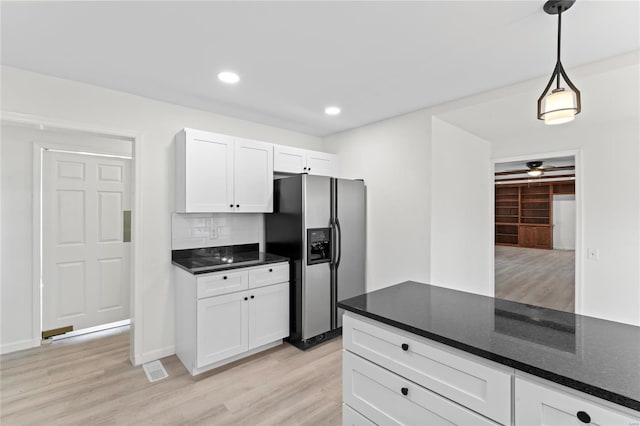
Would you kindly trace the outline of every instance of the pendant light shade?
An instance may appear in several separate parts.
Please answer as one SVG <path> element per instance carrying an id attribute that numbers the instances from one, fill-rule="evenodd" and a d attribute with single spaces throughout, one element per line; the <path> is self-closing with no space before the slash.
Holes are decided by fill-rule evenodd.
<path id="1" fill-rule="evenodd" d="M 571 7 L 576 0 L 548 0 L 544 6 L 544 10 L 549 14 L 558 14 L 557 62 L 551 77 L 547 85 L 538 100 L 538 109 L 537 118 L 543 121 L 548 125 L 562 124 L 573 120 L 576 114 L 580 113 L 581 109 L 581 103 L 580 92 L 571 81 L 567 75 L 560 60 L 561 44 L 561 17 L 562 13 Z M 555 80 L 556 86 L 551 92 L 550 89 Z M 560 86 L 563 81 L 567 88 Z"/>

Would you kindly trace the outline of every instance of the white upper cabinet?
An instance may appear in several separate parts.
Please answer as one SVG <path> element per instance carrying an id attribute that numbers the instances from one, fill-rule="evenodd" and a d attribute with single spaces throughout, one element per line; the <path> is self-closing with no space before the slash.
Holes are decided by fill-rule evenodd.
<path id="1" fill-rule="evenodd" d="M 236 138 L 234 152 L 234 178 L 235 186 L 234 191 L 235 211 L 244 212 L 273 212 L 273 145 L 262 142 Z"/>
<path id="2" fill-rule="evenodd" d="M 335 176 L 337 173 L 337 159 L 336 155 L 320 152 L 279 145 L 274 145 L 274 171 L 282 173 L 307 173 L 314 175 Z"/>
<path id="3" fill-rule="evenodd" d="M 183 129 L 176 137 L 176 211 L 182 213 L 211 212 L 272 212 L 273 182 L 273 144 L 237 138 L 230 136 L 190 129 Z"/>

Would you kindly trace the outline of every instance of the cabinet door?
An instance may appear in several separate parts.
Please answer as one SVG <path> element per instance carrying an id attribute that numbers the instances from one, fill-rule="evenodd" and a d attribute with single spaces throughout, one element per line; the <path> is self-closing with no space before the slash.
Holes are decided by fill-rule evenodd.
<path id="1" fill-rule="evenodd" d="M 243 352 L 248 351 L 248 300 L 244 299 L 248 297 L 247 291 L 226 295 L 197 300 L 197 356 L 196 363 L 199 368 Z"/>
<path id="2" fill-rule="evenodd" d="M 515 384 L 515 424 L 525 426 L 538 426 L 542 425 L 549 426 L 578 426 L 586 424 L 597 425 L 617 426 L 638 424 L 640 417 L 633 417 L 557 389 L 516 377 Z"/>
<path id="3" fill-rule="evenodd" d="M 184 154 L 184 164 L 177 164 L 177 173 L 184 173 L 183 188 L 176 187 L 177 191 L 184 191 L 184 212 L 225 212 L 232 211 L 233 197 L 233 137 L 188 129 L 185 131 Z M 183 210 L 178 205 L 178 211 Z"/>
<path id="4" fill-rule="evenodd" d="M 337 172 L 337 158 L 335 155 L 326 153 L 311 151 L 307 151 L 307 172 L 313 175 L 336 176 Z"/>
<path id="5" fill-rule="evenodd" d="M 298 174 L 306 171 L 307 163 L 307 159 L 306 150 L 297 148 L 275 145 L 274 148 L 274 172 L 289 173 L 293 173 Z"/>
<path id="6" fill-rule="evenodd" d="M 234 177 L 234 196 L 236 212 L 273 212 L 273 144 L 237 138 L 235 142 Z"/>
<path id="7" fill-rule="evenodd" d="M 534 235 L 534 247 L 544 249 L 551 249 L 551 237 L 552 227 L 536 227 Z"/>
<path id="8" fill-rule="evenodd" d="M 535 227 L 527 226 L 519 226 L 519 235 L 518 240 L 519 242 L 519 246 L 524 247 L 534 247 L 534 240 L 533 236 L 535 231 Z"/>
<path id="9" fill-rule="evenodd" d="M 289 283 L 283 283 L 275 285 L 254 289 L 249 291 L 250 298 L 249 309 L 249 349 L 270 343 L 288 336 L 289 334 Z"/>

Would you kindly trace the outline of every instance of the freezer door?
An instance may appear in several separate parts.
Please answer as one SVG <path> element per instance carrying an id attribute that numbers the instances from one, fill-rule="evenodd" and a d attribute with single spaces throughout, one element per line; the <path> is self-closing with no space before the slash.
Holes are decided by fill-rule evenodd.
<path id="1" fill-rule="evenodd" d="M 337 214 L 336 220 L 337 236 L 336 271 L 337 293 L 337 301 L 342 300 L 365 293 L 365 266 L 366 244 L 366 193 L 364 181 L 354 180 L 336 179 L 336 199 L 334 200 Z M 342 326 L 343 309 L 338 309 L 336 321 L 338 327 Z"/>
<path id="2" fill-rule="evenodd" d="M 330 263 L 307 265 L 307 251 L 306 230 L 312 228 L 330 228 L 331 212 L 331 179 L 327 177 L 303 175 L 304 201 L 304 243 L 303 264 L 302 339 L 305 340 L 316 335 L 330 331 L 332 314 L 331 307 L 331 278 Z"/>

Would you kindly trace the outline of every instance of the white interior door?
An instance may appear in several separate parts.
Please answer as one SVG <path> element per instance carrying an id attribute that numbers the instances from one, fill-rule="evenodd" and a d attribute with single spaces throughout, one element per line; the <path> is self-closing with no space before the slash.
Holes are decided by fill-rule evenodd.
<path id="1" fill-rule="evenodd" d="M 130 184 L 130 160 L 118 158 L 46 151 L 43 158 L 42 192 L 42 326 L 44 331 L 72 326 L 74 331 L 130 318 L 130 243 L 124 241 L 124 211 L 131 211 Z"/>
<path id="2" fill-rule="evenodd" d="M 575 250 L 576 230 L 576 207 L 574 194 L 568 194 L 564 195 L 553 195 L 553 248 L 564 250 Z"/>

